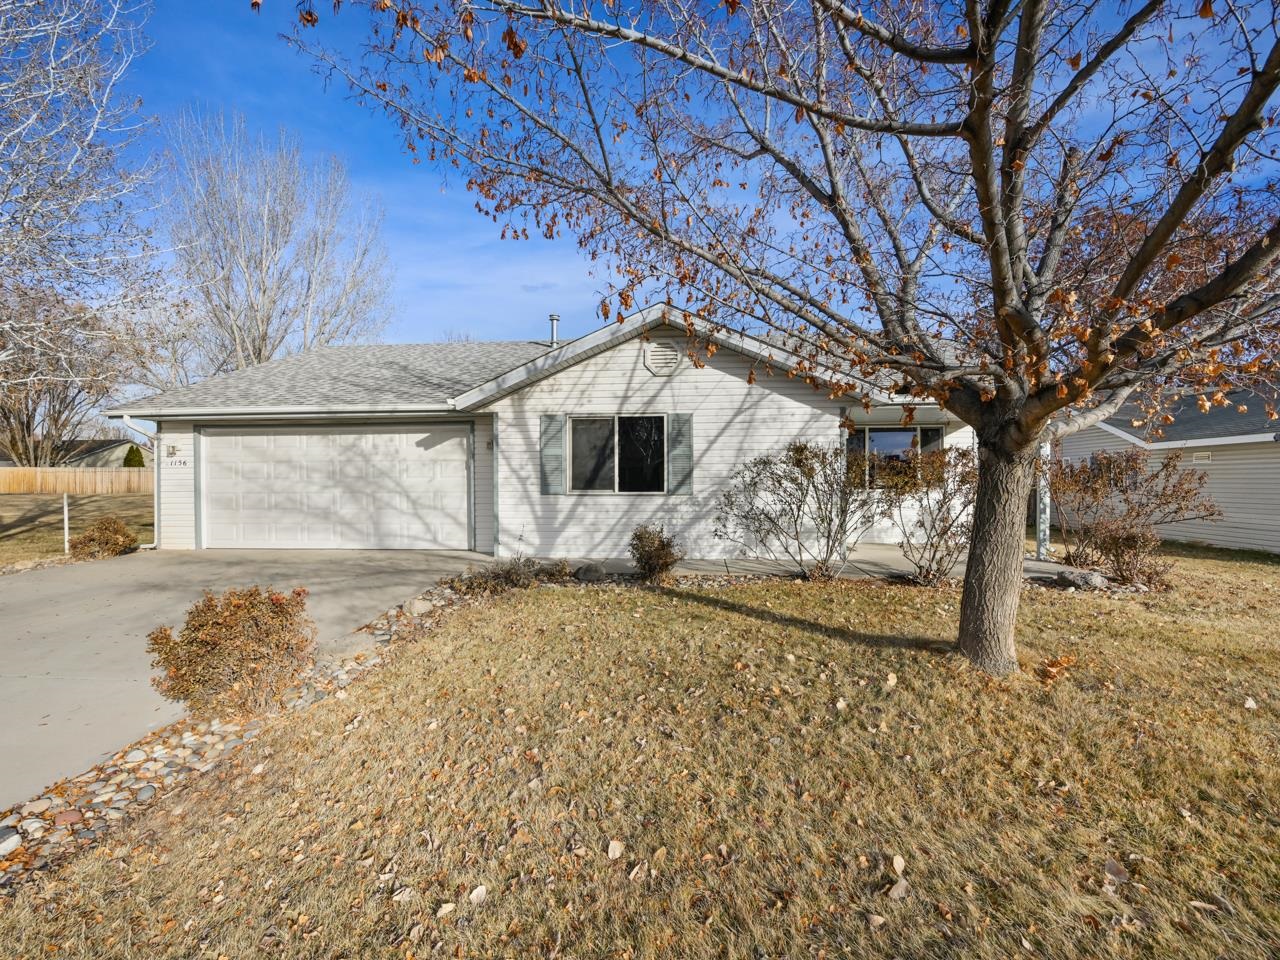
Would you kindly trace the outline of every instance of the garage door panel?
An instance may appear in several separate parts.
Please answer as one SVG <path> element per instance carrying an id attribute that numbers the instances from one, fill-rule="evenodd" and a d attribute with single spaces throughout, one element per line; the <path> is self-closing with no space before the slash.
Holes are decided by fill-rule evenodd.
<path id="1" fill-rule="evenodd" d="M 204 528 L 207 547 L 262 547 L 466 549 L 469 538 L 469 430 L 468 426 L 418 424 L 373 429 L 368 427 L 212 428 L 205 431 L 202 448 L 204 467 Z"/>

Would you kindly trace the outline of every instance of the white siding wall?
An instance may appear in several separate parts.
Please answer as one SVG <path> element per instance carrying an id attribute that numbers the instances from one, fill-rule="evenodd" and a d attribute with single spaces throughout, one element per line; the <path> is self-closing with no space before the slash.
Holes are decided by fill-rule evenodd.
<path id="1" fill-rule="evenodd" d="M 1205 492 L 1224 514 L 1219 522 L 1191 521 L 1159 527 L 1158 532 L 1167 539 L 1198 542 L 1228 548 L 1261 550 L 1280 553 L 1280 442 L 1194 447 L 1183 450 L 1182 466 L 1206 474 Z M 1082 431 L 1062 440 L 1060 455 L 1074 459 L 1086 458 L 1092 452 L 1135 449 L 1125 440 L 1095 427 Z M 1209 453 L 1211 458 L 1209 463 L 1192 463 L 1194 452 Z M 1153 451 L 1153 458 L 1163 452 Z"/>
<path id="2" fill-rule="evenodd" d="M 750 458 L 778 450 L 793 440 L 836 443 L 841 439 L 840 404 L 802 382 L 777 374 L 748 385 L 749 361 L 727 350 L 718 351 L 702 369 L 686 360 L 672 377 L 653 376 L 643 364 L 643 341 L 635 339 L 595 356 L 492 404 L 497 417 L 498 554 L 609 558 L 626 556 L 629 534 L 638 523 L 658 522 L 677 535 L 691 558 L 736 557 L 739 547 L 713 537 L 715 500 L 736 468 Z M 586 415 L 680 413 L 692 415 L 694 477 L 692 496 L 605 493 L 541 495 L 539 479 L 541 414 Z M 901 416 L 897 409 L 880 409 L 864 415 L 859 408 L 855 423 L 895 425 Z M 868 533 L 868 542 L 895 542 L 897 535 L 886 525 Z M 972 443 L 972 433 L 966 427 L 949 438 L 948 443 Z M 675 337 L 682 354 L 685 340 Z"/>
<path id="3" fill-rule="evenodd" d="M 492 553 L 495 533 L 494 502 L 494 470 L 493 425 L 491 417 L 478 417 L 474 424 L 474 468 L 472 473 L 474 530 L 474 550 L 484 553 Z"/>
<path id="4" fill-rule="evenodd" d="M 195 489 L 196 461 L 195 438 L 192 424 L 188 422 L 165 422 L 158 425 L 159 487 L 159 526 L 156 545 L 163 549 L 192 549 L 196 546 L 195 527 L 196 495 Z"/>

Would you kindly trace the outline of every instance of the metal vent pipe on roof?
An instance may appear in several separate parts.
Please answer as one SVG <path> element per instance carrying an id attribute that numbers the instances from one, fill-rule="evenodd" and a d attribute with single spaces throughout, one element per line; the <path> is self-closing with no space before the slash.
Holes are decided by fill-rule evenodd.
<path id="1" fill-rule="evenodd" d="M 553 349 L 559 345 L 558 333 L 558 326 L 560 319 L 559 315 L 555 313 L 551 313 L 549 317 L 551 333 L 550 334 L 550 345 Z"/>

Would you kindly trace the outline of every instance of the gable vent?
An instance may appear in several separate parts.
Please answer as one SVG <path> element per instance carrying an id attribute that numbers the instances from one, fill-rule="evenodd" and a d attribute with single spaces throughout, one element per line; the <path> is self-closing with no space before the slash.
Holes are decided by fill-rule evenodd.
<path id="1" fill-rule="evenodd" d="M 1210 451 L 1200 451 L 1198 452 L 1193 452 L 1192 459 L 1192 463 L 1195 464 L 1210 463 L 1212 460 L 1212 455 Z"/>
<path id="2" fill-rule="evenodd" d="M 680 365 L 682 356 L 677 346 L 668 340 L 657 340 L 645 343 L 644 356 L 644 363 L 647 369 L 655 376 L 669 376 L 676 372 Z"/>

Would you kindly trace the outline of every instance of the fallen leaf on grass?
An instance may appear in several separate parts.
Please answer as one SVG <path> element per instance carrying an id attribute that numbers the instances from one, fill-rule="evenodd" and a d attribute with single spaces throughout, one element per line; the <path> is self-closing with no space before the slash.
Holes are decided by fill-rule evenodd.
<path id="1" fill-rule="evenodd" d="M 446 902 L 439 907 L 435 915 L 437 919 L 443 918 L 454 911 L 456 908 L 456 904 L 452 902 Z"/>
<path id="2" fill-rule="evenodd" d="M 888 896 L 893 899 L 904 899 L 908 896 L 909 884 L 905 877 L 900 877 L 888 891 Z"/>
<path id="3" fill-rule="evenodd" d="M 472 905 L 478 905 L 485 901 L 487 894 L 487 889 L 485 885 L 480 885 L 471 891 L 468 899 Z"/>
<path id="4" fill-rule="evenodd" d="M 1257 710 L 1257 704 L 1255 700 L 1251 697 L 1246 697 L 1244 704 L 1245 709 L 1252 710 Z"/>
<path id="5" fill-rule="evenodd" d="M 897 876 L 901 877 L 905 868 L 905 860 L 901 855 L 895 854 L 892 859 L 893 870 Z"/>
<path id="6" fill-rule="evenodd" d="M 869 925 L 872 929 L 876 929 L 883 925 L 887 922 L 885 917 L 877 914 L 869 914 L 867 918 Z"/>
<path id="7" fill-rule="evenodd" d="M 1197 900 L 1187 901 L 1192 908 L 1202 911 L 1215 912 L 1220 912 L 1220 908 L 1216 905 Z"/>
<path id="8" fill-rule="evenodd" d="M 607 852 L 609 860 L 616 860 L 620 858 L 625 849 L 625 844 L 621 841 L 615 839 L 610 841 Z"/>
<path id="9" fill-rule="evenodd" d="M 1077 660 L 1074 655 L 1065 655 L 1047 660 L 1037 668 L 1037 674 L 1040 680 L 1047 685 L 1051 684 L 1062 676 L 1068 669 L 1076 664 Z"/>

